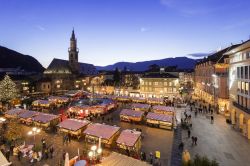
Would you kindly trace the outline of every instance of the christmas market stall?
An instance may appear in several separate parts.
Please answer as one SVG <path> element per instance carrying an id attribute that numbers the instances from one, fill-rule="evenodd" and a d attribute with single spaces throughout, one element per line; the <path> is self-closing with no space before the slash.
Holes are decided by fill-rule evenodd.
<path id="1" fill-rule="evenodd" d="M 130 102 L 131 100 L 131 98 L 127 96 L 117 96 L 116 100 L 120 102 Z"/>
<path id="2" fill-rule="evenodd" d="M 156 105 L 152 107 L 152 112 L 157 113 L 169 115 L 174 115 L 174 108 L 172 107 L 166 106 Z"/>
<path id="3" fill-rule="evenodd" d="M 69 117 L 74 118 L 82 119 L 86 117 L 90 114 L 91 108 L 90 106 L 84 106 L 86 105 L 82 106 L 77 105 L 75 106 L 71 106 L 68 110 Z"/>
<path id="4" fill-rule="evenodd" d="M 32 120 L 35 125 L 36 126 L 40 126 L 46 129 L 50 128 L 48 127 L 56 126 L 59 122 L 59 116 L 51 114 L 41 113 L 36 116 L 32 118 Z"/>
<path id="5" fill-rule="evenodd" d="M 50 96 L 49 98 L 48 96 L 48 101 L 51 101 L 49 102 L 56 104 L 54 105 L 60 106 L 68 103 L 69 102 L 69 98 L 64 96 Z"/>
<path id="6" fill-rule="evenodd" d="M 130 122 L 141 122 L 144 114 L 145 113 L 141 111 L 137 111 L 129 109 L 123 109 L 120 113 L 120 120 Z"/>
<path id="7" fill-rule="evenodd" d="M 157 127 L 171 130 L 173 126 L 173 116 L 171 115 L 160 114 L 158 113 L 149 112 L 146 117 L 146 121 L 149 126 Z"/>
<path id="8" fill-rule="evenodd" d="M 78 138 L 79 139 L 82 135 L 83 130 L 85 130 L 88 124 L 89 126 L 90 122 L 90 121 L 85 120 L 71 119 L 67 119 L 63 121 L 57 125 L 59 129 L 59 132 L 69 134 L 74 137 Z"/>
<path id="9" fill-rule="evenodd" d="M 8 118 L 18 118 L 18 115 L 22 113 L 27 112 L 27 110 L 18 108 L 14 108 L 14 109 L 9 110 L 6 112 L 5 113 L 5 117 Z"/>
<path id="10" fill-rule="evenodd" d="M 38 115 L 39 113 L 40 112 L 32 111 L 26 111 L 21 113 L 18 115 L 18 117 L 20 122 L 23 123 L 28 124 L 28 125 L 32 123 L 32 118 Z"/>
<path id="11" fill-rule="evenodd" d="M 32 105 L 33 109 L 39 110 L 42 109 L 50 109 L 53 104 L 53 103 L 48 100 L 36 100 L 32 102 Z"/>
<path id="12" fill-rule="evenodd" d="M 116 142 L 118 147 L 121 149 L 126 150 L 130 150 L 128 151 L 137 153 L 140 151 L 141 145 L 141 133 L 142 132 L 133 130 L 127 129 L 125 130 L 123 130 L 119 136 Z"/>
<path id="13" fill-rule="evenodd" d="M 138 97 L 134 97 L 130 99 L 133 101 L 131 102 L 140 103 L 146 103 L 146 98 Z"/>
<path id="14" fill-rule="evenodd" d="M 161 98 L 147 98 L 147 103 L 153 105 L 163 105 L 164 104 L 164 100 Z"/>
<path id="15" fill-rule="evenodd" d="M 114 140 L 118 135 L 120 130 L 120 127 L 103 124 L 97 123 L 94 124 L 89 124 L 87 128 L 83 133 L 85 134 L 85 139 L 87 142 L 96 143 L 100 140 L 98 139 L 101 138 L 101 142 L 106 146 L 110 148 Z"/>
<path id="16" fill-rule="evenodd" d="M 138 111 L 142 111 L 147 112 L 149 111 L 151 106 L 149 104 L 145 104 L 135 103 L 133 104 L 132 104 L 131 108 L 134 110 Z"/>

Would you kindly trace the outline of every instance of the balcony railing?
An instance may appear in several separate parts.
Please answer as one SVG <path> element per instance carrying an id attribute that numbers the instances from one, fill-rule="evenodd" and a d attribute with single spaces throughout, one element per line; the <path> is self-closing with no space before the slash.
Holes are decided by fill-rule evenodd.
<path id="1" fill-rule="evenodd" d="M 241 105 L 236 102 L 233 102 L 233 105 L 239 109 L 249 114 L 250 114 L 250 109 L 247 108 Z"/>

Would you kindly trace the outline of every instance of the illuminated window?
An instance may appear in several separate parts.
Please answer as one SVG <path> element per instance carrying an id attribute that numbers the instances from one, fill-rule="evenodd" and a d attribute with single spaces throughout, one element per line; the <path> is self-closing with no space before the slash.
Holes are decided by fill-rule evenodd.
<path id="1" fill-rule="evenodd" d="M 168 84 L 168 82 L 164 82 L 164 86 L 167 86 Z"/>
<path id="2" fill-rule="evenodd" d="M 172 82 L 169 82 L 169 86 L 172 86 Z"/>
<path id="3" fill-rule="evenodd" d="M 245 90 L 245 82 L 242 82 L 241 85 L 241 90 Z"/>
<path id="4" fill-rule="evenodd" d="M 152 85 L 152 83 L 150 82 L 147 84 Z"/>
<path id="5" fill-rule="evenodd" d="M 242 89 L 241 88 L 241 83 L 242 82 L 238 81 L 238 90 Z"/>
<path id="6" fill-rule="evenodd" d="M 61 87 L 59 83 L 58 85 L 55 86 L 58 88 L 60 88 Z"/>
<path id="7" fill-rule="evenodd" d="M 156 85 L 158 85 L 158 82 L 153 83 Z"/>

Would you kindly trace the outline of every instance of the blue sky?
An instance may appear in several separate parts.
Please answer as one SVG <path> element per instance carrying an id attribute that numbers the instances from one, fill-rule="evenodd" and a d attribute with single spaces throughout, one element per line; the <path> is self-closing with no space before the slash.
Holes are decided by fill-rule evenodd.
<path id="1" fill-rule="evenodd" d="M 250 7 L 250 1 L 246 0 L 136 0 L 0 0 L 0 45 L 13 49 L 22 53 L 31 55 L 38 59 L 46 68 L 53 58 L 67 59 L 68 55 L 69 39 L 74 26 L 80 52 L 79 53 L 79 61 L 99 65 L 106 65 L 121 61 L 129 61 L 133 62 L 171 57 L 183 56 L 195 53 L 206 53 L 211 52 L 219 48 L 228 46 L 232 43 L 237 43 L 249 39 L 250 33 L 250 19 L 249 15 Z"/>

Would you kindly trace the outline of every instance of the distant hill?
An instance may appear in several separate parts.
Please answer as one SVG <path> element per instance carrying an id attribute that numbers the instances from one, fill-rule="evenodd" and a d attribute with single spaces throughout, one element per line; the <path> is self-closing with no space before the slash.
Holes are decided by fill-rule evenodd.
<path id="1" fill-rule="evenodd" d="M 5 47 L 0 46 L 0 68 L 19 68 L 29 72 L 42 72 L 44 71 L 44 67 L 34 58 L 33 57 L 28 55 L 24 55 L 13 50 L 9 49 Z"/>
<path id="2" fill-rule="evenodd" d="M 115 70 L 116 67 L 121 70 L 125 67 L 130 70 L 135 71 L 143 71 L 147 70 L 150 65 L 155 64 L 159 65 L 160 66 L 178 66 L 178 69 L 193 69 L 197 60 L 185 57 L 177 57 L 173 58 L 168 58 L 157 60 L 146 61 L 131 63 L 133 62 L 119 62 L 111 65 L 105 66 L 96 66 L 97 70 Z"/>

